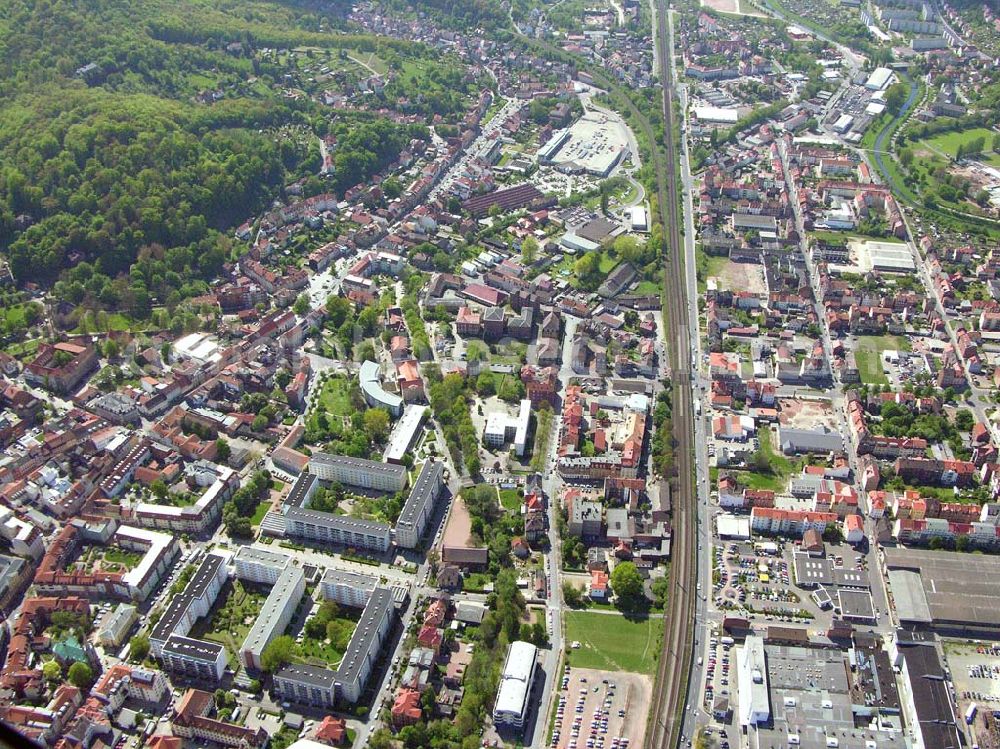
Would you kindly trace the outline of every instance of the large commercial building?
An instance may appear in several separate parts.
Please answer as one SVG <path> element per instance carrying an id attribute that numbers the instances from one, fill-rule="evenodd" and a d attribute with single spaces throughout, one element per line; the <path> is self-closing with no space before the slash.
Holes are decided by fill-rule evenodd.
<path id="1" fill-rule="evenodd" d="M 276 637 L 282 634 L 290 621 L 305 591 L 305 575 L 301 567 L 289 566 L 282 571 L 266 599 L 256 620 L 241 647 L 240 660 L 246 668 L 261 669 L 261 658 L 264 648 Z"/>
<path id="2" fill-rule="evenodd" d="M 291 557 L 283 553 L 251 546 L 241 546 L 234 557 L 235 574 L 238 579 L 264 585 L 274 585 L 285 570 L 291 566 Z"/>
<path id="3" fill-rule="evenodd" d="M 502 412 L 496 412 L 489 414 L 484 434 L 484 439 L 487 445 L 495 448 L 499 448 L 509 441 L 513 441 L 515 452 L 518 456 L 523 456 L 526 450 L 531 412 L 531 401 L 526 399 L 520 402 L 518 415 L 514 417 Z"/>
<path id="4" fill-rule="evenodd" d="M 493 719 L 496 724 L 508 726 L 523 730 L 536 664 L 537 649 L 533 644 L 522 641 L 514 641 L 510 646 L 501 677 L 493 713 Z"/>
<path id="5" fill-rule="evenodd" d="M 166 669 L 210 680 L 220 680 L 226 665 L 225 649 L 219 644 L 186 637 L 195 621 L 208 614 L 227 577 L 225 559 L 217 554 L 208 553 L 182 592 L 175 595 L 150 634 L 151 653 L 163 662 Z"/>
<path id="6" fill-rule="evenodd" d="M 739 693 L 739 721 L 742 728 L 767 723 L 770 717 L 768 686 L 768 676 L 763 639 L 758 636 L 748 636 L 743 646 L 737 650 L 736 658 Z"/>
<path id="7" fill-rule="evenodd" d="M 367 360 L 361 364 L 359 372 L 359 384 L 366 403 L 373 408 L 384 408 L 397 418 L 403 411 L 403 399 L 400 395 L 386 391 L 383 387 L 381 369 L 376 362 Z"/>
<path id="8" fill-rule="evenodd" d="M 444 469 L 441 462 L 430 459 L 424 463 L 399 516 L 395 529 L 395 539 L 398 547 L 414 549 L 418 546 L 442 489 Z"/>
<path id="9" fill-rule="evenodd" d="M 334 670 L 299 664 L 281 668 L 273 675 L 274 687 L 279 698 L 325 708 L 331 708 L 339 702 L 354 704 L 359 700 L 392 626 L 395 605 L 392 590 L 378 585 L 372 592 L 351 638 L 343 659 L 338 668 Z"/>
<path id="10" fill-rule="evenodd" d="M 308 467 L 309 472 L 324 481 L 334 481 L 353 486 L 390 492 L 400 491 L 406 486 L 407 472 L 404 466 L 357 458 L 320 453 L 315 453 L 311 458 Z"/>

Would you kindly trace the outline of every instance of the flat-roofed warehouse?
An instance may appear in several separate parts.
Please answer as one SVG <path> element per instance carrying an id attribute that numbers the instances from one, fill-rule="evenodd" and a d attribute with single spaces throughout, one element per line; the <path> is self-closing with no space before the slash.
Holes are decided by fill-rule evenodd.
<path id="1" fill-rule="evenodd" d="M 1000 589 L 996 582 L 1000 577 L 1000 557 L 981 555 L 973 557 L 966 553 L 935 550 L 884 548 L 884 564 L 891 589 L 897 615 L 901 624 L 930 627 L 945 632 L 961 633 L 977 631 L 1000 632 L 1000 618 L 996 615 L 1000 607 Z"/>

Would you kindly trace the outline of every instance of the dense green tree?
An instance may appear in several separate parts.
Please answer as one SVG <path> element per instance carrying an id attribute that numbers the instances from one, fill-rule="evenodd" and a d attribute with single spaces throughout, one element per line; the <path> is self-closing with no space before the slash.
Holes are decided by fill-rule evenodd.
<path id="1" fill-rule="evenodd" d="M 643 579 L 633 562 L 619 562 L 611 573 L 611 584 L 612 590 L 620 603 L 626 608 L 631 608 L 639 604 L 644 598 L 644 586 Z"/>

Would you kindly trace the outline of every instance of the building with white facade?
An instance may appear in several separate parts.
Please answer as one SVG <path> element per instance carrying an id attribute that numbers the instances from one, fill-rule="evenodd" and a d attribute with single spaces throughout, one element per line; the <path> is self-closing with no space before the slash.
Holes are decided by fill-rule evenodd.
<path id="1" fill-rule="evenodd" d="M 382 385 L 382 375 L 380 366 L 375 362 L 367 360 L 361 364 L 359 372 L 359 384 L 366 403 L 373 408 L 384 408 L 396 418 L 403 412 L 403 399 L 400 395 L 386 391 Z"/>
<path id="2" fill-rule="evenodd" d="M 274 585 L 282 574 L 291 564 L 292 560 L 290 556 L 286 554 L 252 546 L 241 546 L 234 557 L 235 576 L 239 579 L 262 585 Z"/>
<path id="3" fill-rule="evenodd" d="M 266 599 L 256 620 L 241 647 L 240 659 L 245 667 L 260 670 L 262 652 L 272 640 L 283 633 L 294 613 L 305 591 L 305 575 L 301 567 L 289 566 L 282 571 Z"/>
<path id="4" fill-rule="evenodd" d="M 282 699 L 325 708 L 333 707 L 339 702 L 354 704 L 359 700 L 392 627 L 395 605 L 392 591 L 388 587 L 377 586 L 372 592 L 347 647 L 343 660 L 336 670 L 301 664 L 290 665 L 280 669 L 274 674 L 273 681 L 275 692 Z"/>
<path id="5" fill-rule="evenodd" d="M 320 585 L 320 592 L 324 599 L 332 600 L 341 605 L 357 608 L 364 608 L 378 584 L 378 579 L 371 575 L 333 568 L 328 568 L 322 578 Z"/>
<path id="6" fill-rule="evenodd" d="M 325 544 L 372 550 L 382 552 L 387 551 L 391 543 L 391 529 L 387 524 L 343 515 L 286 506 L 283 508 L 284 524 L 284 532 L 286 536 Z"/>
<path id="7" fill-rule="evenodd" d="M 739 697 L 739 722 L 742 727 L 766 723 L 770 718 L 768 683 L 767 669 L 764 650 L 764 641 L 760 636 L 752 635 L 747 637 L 743 646 L 736 649 L 736 655 Z"/>
<path id="8" fill-rule="evenodd" d="M 493 721 L 499 726 L 508 726 L 518 729 L 523 729 L 536 667 L 537 648 L 533 644 L 522 641 L 514 641 L 510 646 L 503 670 L 493 711 Z"/>
<path id="9" fill-rule="evenodd" d="M 121 645 L 137 620 L 137 611 L 135 606 L 121 603 L 110 614 L 106 616 L 98 633 L 98 642 L 105 647 L 117 647 Z"/>
<path id="10" fill-rule="evenodd" d="M 212 529 L 219 523 L 223 504 L 228 500 L 239 486 L 239 475 L 230 468 L 203 461 L 199 461 L 188 468 L 195 468 L 194 479 L 198 485 L 208 487 L 192 506 L 179 507 L 140 502 L 133 505 L 122 504 L 123 518 L 142 527 L 167 530 L 178 533 L 200 534 Z"/>
<path id="11" fill-rule="evenodd" d="M 526 399 L 520 402 L 518 416 L 512 416 L 503 412 L 496 412 L 489 414 L 484 434 L 485 443 L 489 446 L 495 448 L 502 448 L 507 441 L 513 441 L 516 455 L 523 456 L 526 450 L 531 411 L 531 401 Z"/>
<path id="12" fill-rule="evenodd" d="M 400 491 L 405 487 L 407 479 L 407 471 L 404 466 L 357 458 L 320 453 L 314 453 L 308 464 L 309 472 L 324 481 L 334 481 L 353 486 L 390 492 Z"/>
<path id="13" fill-rule="evenodd" d="M 400 514 L 395 527 L 395 538 L 397 546 L 412 549 L 417 548 L 424 533 L 428 520 L 432 516 L 438 498 L 444 485 L 443 477 L 444 473 L 444 464 L 429 458 L 423 465 Z"/>
<path id="14" fill-rule="evenodd" d="M 166 669 L 203 679 L 219 681 L 226 668 L 226 655 L 224 647 L 216 643 L 187 637 L 195 621 L 208 614 L 227 578 L 226 560 L 218 554 L 208 553 L 182 592 L 175 595 L 150 634 L 151 651 L 154 657 L 160 659 Z"/>

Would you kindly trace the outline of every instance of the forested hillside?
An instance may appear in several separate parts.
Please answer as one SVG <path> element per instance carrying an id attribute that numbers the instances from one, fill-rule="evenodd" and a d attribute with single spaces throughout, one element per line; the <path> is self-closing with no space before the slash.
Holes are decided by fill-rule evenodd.
<path id="1" fill-rule="evenodd" d="M 151 305 L 196 294 L 233 253 L 231 229 L 268 205 L 291 180 L 314 176 L 321 165 L 317 135 L 339 133 L 346 146 L 334 158 L 339 170 L 325 183 L 310 184 L 311 189 L 339 190 L 365 179 L 394 158 L 414 132 L 411 127 L 364 116 L 363 140 L 349 138 L 349 113 L 336 119 L 317 100 L 314 78 L 300 70 L 302 59 L 375 53 L 397 70 L 418 59 L 422 76 L 443 81 L 426 115 L 457 112 L 462 91 L 431 50 L 412 44 L 350 33 L 333 4 L 318 11 L 293 3 L 211 0 L 11 0 L 0 11 L 0 252 L 8 259 L 17 280 L 50 283 L 61 277 L 60 297 L 77 304 L 86 299 L 112 309 L 127 299 L 128 312 L 142 315 Z M 85 260 L 82 273 L 66 276 L 68 267 Z"/>

